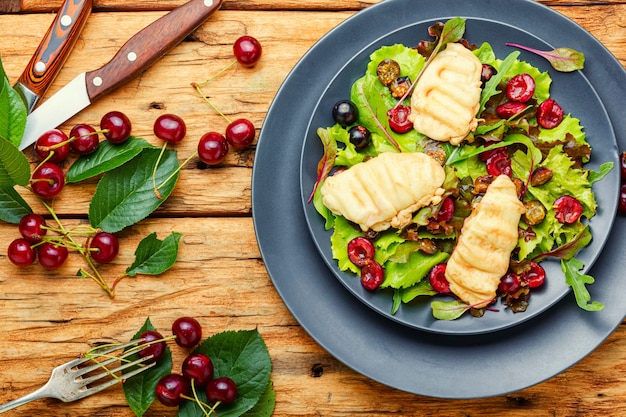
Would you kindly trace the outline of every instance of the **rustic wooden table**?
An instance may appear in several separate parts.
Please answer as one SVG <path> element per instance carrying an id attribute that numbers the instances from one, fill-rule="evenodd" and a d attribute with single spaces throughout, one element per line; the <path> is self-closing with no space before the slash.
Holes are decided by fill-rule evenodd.
<path id="1" fill-rule="evenodd" d="M 348 415 L 481 416 L 571 416 L 626 416 L 626 328 L 623 324 L 591 355 L 556 377 L 525 390 L 493 398 L 469 400 L 441 400 L 404 393 L 378 384 L 346 367 L 323 350 L 296 322 L 284 305 L 270 281 L 257 246 L 251 214 L 251 177 L 254 151 L 231 152 L 221 167 L 207 169 L 195 160 L 184 168 L 174 194 L 152 217 L 121 233 L 121 255 L 104 271 L 108 278 L 121 273 L 132 261 L 137 240 L 155 230 L 161 238 L 173 231 L 184 232 L 177 264 L 163 276 L 128 278 L 121 282 L 112 300 L 94 283 L 74 276 L 82 261 L 73 255 L 59 271 L 43 273 L 40 267 L 16 268 L 7 260 L 5 249 L 0 254 L 0 404 L 27 393 L 45 383 L 52 368 L 99 343 L 128 340 L 148 316 L 158 329 L 168 329 L 174 319 L 185 314 L 199 318 L 207 335 L 225 330 L 258 329 L 268 346 L 273 362 L 272 378 L 276 392 L 276 416 Z M 158 114 L 174 112 L 186 119 L 189 139 L 176 146 L 181 159 L 195 152 L 196 139 L 210 129 L 224 130 L 225 122 L 201 100 L 189 83 L 206 79 L 232 60 L 232 42 L 245 33 L 257 37 L 264 46 L 264 59 L 252 69 L 235 66 L 206 89 L 208 97 L 229 116 L 248 117 L 259 129 L 275 93 L 292 67 L 314 42 L 348 17 L 378 0 L 226 0 L 222 9 L 142 76 L 84 110 L 64 125 L 64 130 L 79 122 L 97 125 L 103 113 L 117 109 L 131 116 L 134 134 L 156 143 L 151 127 Z M 74 50 L 49 93 L 53 93 L 78 73 L 104 64 L 130 36 L 185 0 L 94 0 L 94 10 Z M 48 27 L 62 0 L 1 0 L 0 5 L 0 55 L 11 82 L 15 82 Z M 603 43 L 626 66 L 626 5 L 623 1 L 541 0 L 545 4 L 573 19 Z M 54 400 L 40 400 L 7 413 L 16 416 L 132 416 L 119 386 L 76 403 L 64 404 Z M 84 222 L 96 182 L 88 182 L 67 188 L 54 204 L 58 214 L 71 223 Z M 17 236 L 16 226 L 0 222 L 0 248 L 4 248 Z M 176 415 L 172 410 L 155 404 L 145 416 Z M 174 362 L 180 363 L 183 353 L 174 349 Z"/>

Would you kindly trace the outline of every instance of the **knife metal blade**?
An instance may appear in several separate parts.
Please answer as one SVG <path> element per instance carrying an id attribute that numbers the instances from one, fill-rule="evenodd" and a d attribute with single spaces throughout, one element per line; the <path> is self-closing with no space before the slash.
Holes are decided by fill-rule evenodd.
<path id="1" fill-rule="evenodd" d="M 29 113 L 35 108 L 56 77 L 69 55 L 91 12 L 93 0 L 65 0 L 56 15 L 53 21 L 28 64 L 14 86 L 15 90 L 21 95 Z"/>
<path id="2" fill-rule="evenodd" d="M 79 75 L 42 104 L 27 117 L 26 127 L 19 149 L 23 150 L 34 142 L 45 132 L 58 126 L 107 93 L 129 81 L 141 73 L 196 29 L 214 12 L 220 8 L 223 0 L 191 0 L 173 10 L 149 25 L 128 40 L 108 63 L 98 69 Z"/>

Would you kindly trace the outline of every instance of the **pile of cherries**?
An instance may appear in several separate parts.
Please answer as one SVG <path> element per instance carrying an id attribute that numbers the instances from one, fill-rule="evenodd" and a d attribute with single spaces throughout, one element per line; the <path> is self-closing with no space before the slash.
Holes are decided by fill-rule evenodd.
<path id="1" fill-rule="evenodd" d="M 156 399 L 167 407 L 178 407 L 184 400 L 198 401 L 192 397 L 192 387 L 204 389 L 208 400 L 214 408 L 221 404 L 231 404 L 237 397 L 237 385 L 231 378 L 224 376 L 214 378 L 214 368 L 211 358 L 201 352 L 192 352 L 183 361 L 181 373 L 171 373 L 160 379 L 155 389 Z M 185 348 L 193 348 L 202 340 L 202 328 L 198 321 L 191 317 L 180 317 L 172 325 L 172 333 L 178 346 Z M 146 357 L 152 355 L 151 361 L 157 362 L 166 351 L 166 340 L 160 332 L 149 330 L 139 335 L 142 340 L 139 345 L 149 345 L 138 352 L 139 357 Z"/>

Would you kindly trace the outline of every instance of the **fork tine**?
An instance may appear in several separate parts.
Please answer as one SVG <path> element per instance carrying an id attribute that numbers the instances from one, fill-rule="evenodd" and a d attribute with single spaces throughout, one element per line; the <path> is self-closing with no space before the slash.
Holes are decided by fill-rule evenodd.
<path id="1" fill-rule="evenodd" d="M 114 352 L 119 350 L 124 349 L 138 345 L 144 339 L 135 339 L 130 341 L 123 344 L 115 345 L 101 351 L 95 350 L 100 355 L 107 355 Z M 78 365 L 82 363 L 87 362 L 93 358 L 86 356 L 85 357 L 79 358 L 73 361 L 73 365 Z M 140 350 L 142 349 L 137 349 Z"/>
<path id="2" fill-rule="evenodd" d="M 112 375 L 118 372 L 143 363 L 147 362 L 153 358 L 153 354 L 142 358 L 137 359 L 131 362 L 124 363 L 116 368 L 108 370 L 104 370 L 103 372 L 77 381 L 78 384 L 85 386 L 93 382 L 108 376 L 112 376 L 113 380 L 123 379 L 124 374 L 115 379 Z M 147 364 L 143 367 L 138 368 L 141 369 L 152 366 L 151 364 Z"/>
<path id="3" fill-rule="evenodd" d="M 148 347 L 150 345 L 144 345 L 137 349 L 132 349 L 126 352 L 122 355 L 110 357 L 100 362 L 96 362 L 95 364 L 83 367 L 75 371 L 75 375 L 78 376 L 86 374 L 99 368 L 105 367 L 105 366 L 117 361 L 122 360 Z M 118 350 L 134 345 L 130 342 L 120 346 L 115 350 Z M 112 352 L 104 352 L 105 355 Z"/>
<path id="4" fill-rule="evenodd" d="M 122 374 L 119 378 L 113 378 L 103 383 L 93 387 L 88 388 L 82 387 L 75 399 L 80 399 L 86 397 L 104 390 L 116 384 L 134 376 L 147 370 L 156 365 L 156 361 L 146 365 L 138 368 L 126 374 Z M 104 374 L 108 375 L 108 373 L 104 373 Z"/>

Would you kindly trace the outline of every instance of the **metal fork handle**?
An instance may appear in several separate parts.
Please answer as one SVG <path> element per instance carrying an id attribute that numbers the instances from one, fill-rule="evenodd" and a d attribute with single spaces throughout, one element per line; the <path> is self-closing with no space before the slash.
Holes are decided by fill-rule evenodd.
<path id="1" fill-rule="evenodd" d="M 0 414 L 30 402 L 36 400 L 44 398 L 56 398 L 56 397 L 50 386 L 50 381 L 38 389 L 24 396 L 9 402 L 0 406 Z"/>

